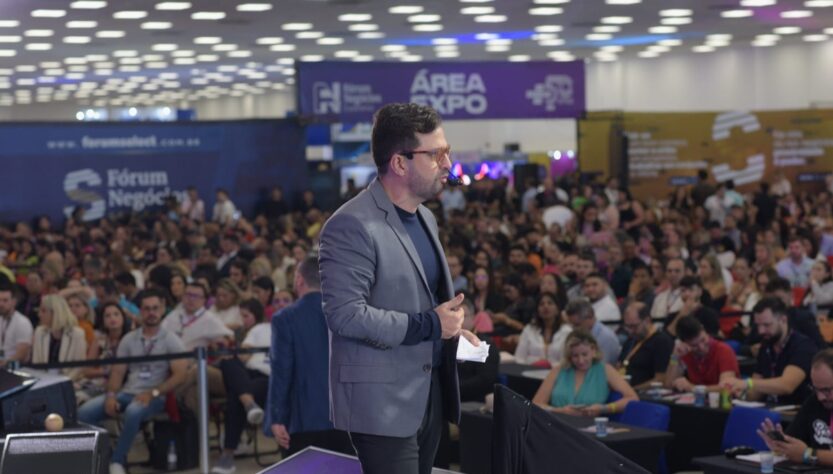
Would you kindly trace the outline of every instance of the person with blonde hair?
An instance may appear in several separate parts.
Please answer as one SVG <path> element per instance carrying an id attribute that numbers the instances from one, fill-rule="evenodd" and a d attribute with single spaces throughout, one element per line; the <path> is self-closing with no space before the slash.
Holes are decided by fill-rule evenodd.
<path id="1" fill-rule="evenodd" d="M 85 360 L 87 353 L 87 344 L 84 332 L 78 325 L 78 321 L 72 312 L 67 302 L 61 295 L 46 295 L 42 300 L 38 312 L 40 323 L 33 336 L 32 364 L 52 363 Z M 73 368 L 60 370 L 74 381 L 80 379 L 83 373 L 80 368 Z"/>
<path id="2" fill-rule="evenodd" d="M 73 314 L 76 318 L 79 327 L 84 331 L 86 341 L 88 346 L 92 345 L 95 337 L 93 323 L 95 316 L 89 300 L 86 294 L 82 291 L 75 291 L 65 296 L 68 305 Z"/>
<path id="3" fill-rule="evenodd" d="M 215 301 L 210 310 L 217 315 L 224 324 L 233 331 L 243 327 L 243 322 L 239 307 L 239 303 L 241 299 L 241 290 L 230 278 L 223 278 L 217 284 L 215 288 Z"/>
<path id="4" fill-rule="evenodd" d="M 575 329 L 567 338 L 564 345 L 562 362 L 552 368 L 534 397 L 533 402 L 543 408 L 554 412 L 580 416 L 596 416 L 621 412 L 629 402 L 638 399 L 634 390 L 627 382 L 622 374 L 611 365 L 602 361 L 602 353 L 594 337 L 584 329 Z M 611 391 L 616 391 L 622 394 L 622 398 L 612 403 L 606 403 Z"/>

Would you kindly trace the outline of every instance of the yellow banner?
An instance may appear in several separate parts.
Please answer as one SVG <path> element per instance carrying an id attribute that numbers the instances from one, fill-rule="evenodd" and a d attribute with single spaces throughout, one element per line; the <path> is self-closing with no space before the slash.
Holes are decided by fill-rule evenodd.
<path id="1" fill-rule="evenodd" d="M 625 113 L 621 115 L 622 129 L 628 138 L 630 190 L 640 199 L 661 199 L 667 197 L 676 186 L 693 183 L 698 171 L 705 168 L 716 182 L 733 180 L 740 191 L 752 191 L 760 181 L 771 181 L 781 172 L 793 183 L 793 191 L 799 186 L 821 187 L 826 174 L 833 172 L 833 110 L 814 110 L 751 112 L 743 111 L 716 113 Z"/>

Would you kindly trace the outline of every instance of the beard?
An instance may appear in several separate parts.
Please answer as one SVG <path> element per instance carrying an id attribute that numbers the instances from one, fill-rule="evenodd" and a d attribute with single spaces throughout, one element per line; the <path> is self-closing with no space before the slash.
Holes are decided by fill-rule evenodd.
<path id="1" fill-rule="evenodd" d="M 443 189 L 443 184 L 440 178 L 443 175 L 437 175 L 430 178 L 423 177 L 415 173 L 409 174 L 409 187 L 412 193 L 425 201 L 435 198 Z"/>
<path id="2" fill-rule="evenodd" d="M 774 343 L 778 341 L 782 338 L 783 334 L 784 333 L 780 330 L 772 334 L 772 336 L 763 338 L 765 341 L 770 343 Z"/>

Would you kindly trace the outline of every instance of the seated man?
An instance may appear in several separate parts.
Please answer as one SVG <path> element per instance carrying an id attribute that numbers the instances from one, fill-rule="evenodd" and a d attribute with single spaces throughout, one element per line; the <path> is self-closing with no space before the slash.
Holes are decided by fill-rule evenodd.
<path id="1" fill-rule="evenodd" d="M 717 340 L 706 332 L 702 324 L 692 316 L 687 316 L 680 319 L 677 324 L 677 330 L 678 338 L 666 372 L 665 385 L 676 390 L 687 392 L 692 391 L 696 385 L 705 385 L 709 391 L 719 391 L 724 383 L 729 382 L 739 375 L 739 367 L 734 351 L 725 343 Z"/>
<path id="2" fill-rule="evenodd" d="M 612 365 L 616 364 L 621 350 L 621 346 L 617 337 L 613 331 L 596 319 L 593 307 L 589 301 L 585 298 L 580 297 L 568 303 L 564 311 L 571 326 L 575 329 L 582 329 L 591 333 L 593 337 L 596 341 L 602 354 L 602 360 Z"/>
<path id="3" fill-rule="evenodd" d="M 777 404 L 801 404 L 811 393 L 808 379 L 812 359 L 818 349 L 814 342 L 803 334 L 790 328 L 787 308 L 779 298 L 767 297 L 757 303 L 753 309 L 754 320 L 763 341 L 757 357 L 757 366 L 751 378 L 730 380 L 732 390 L 737 397 L 746 394 L 748 398 L 755 400 L 766 398 L 769 402 Z"/>
<path id="4" fill-rule="evenodd" d="M 668 314 L 665 321 L 664 328 L 671 336 L 677 336 L 676 327 L 680 318 L 687 316 L 692 316 L 700 322 L 710 336 L 718 336 L 720 329 L 718 314 L 713 309 L 703 305 L 701 299 L 703 292 L 702 282 L 699 277 L 693 276 L 685 276 L 680 281 L 679 285 L 682 304 L 681 308 L 677 311 Z"/>
<path id="5" fill-rule="evenodd" d="M 612 296 L 607 292 L 611 291 L 607 281 L 600 273 L 591 273 L 584 281 L 582 290 L 585 297 L 589 299 L 593 307 L 594 313 L 601 322 L 617 322 L 621 320 L 620 310 Z"/>
<path id="6" fill-rule="evenodd" d="M 122 431 L 112 455 L 110 474 L 122 474 L 132 442 L 140 427 L 141 422 L 165 410 L 165 395 L 176 388 L 184 380 L 187 364 L 186 358 L 177 360 L 136 363 L 130 363 L 127 381 L 123 383 L 128 367 L 123 364 L 117 364 L 112 367 L 106 393 L 89 400 L 78 409 L 78 421 L 96 425 L 106 416 L 114 417 L 124 412 Z M 142 326 L 128 333 L 121 341 L 117 350 L 117 357 L 136 357 L 184 352 L 185 347 L 176 335 L 160 327 L 161 319 L 165 309 L 165 296 L 153 289 L 142 292 L 139 297 Z"/>
<path id="7" fill-rule="evenodd" d="M 631 377 L 630 384 L 638 391 L 649 387 L 651 382 L 664 382 L 665 374 L 674 345 L 673 339 L 665 332 L 657 329 L 651 320 L 650 307 L 641 302 L 632 302 L 626 307 L 623 317 L 623 329 L 629 335 L 619 356 L 619 369 Z"/>
<path id="8" fill-rule="evenodd" d="M 233 339 L 233 333 L 212 310 L 206 309 L 205 305 L 209 294 L 207 288 L 200 283 L 192 282 L 186 285 L 182 305 L 167 315 L 162 323 L 162 328 L 177 335 L 182 341 L 187 351 L 191 351 L 198 347 L 207 347 L 209 350 L 229 346 Z M 184 383 L 178 389 L 177 395 L 182 396 L 186 407 L 196 413 L 198 409 L 197 376 L 196 363 L 190 362 Z M 208 365 L 207 372 L 209 394 L 218 398 L 226 393 L 220 369 L 214 365 Z"/>
<path id="9" fill-rule="evenodd" d="M 833 416 L 833 349 L 825 349 L 815 355 L 812 361 L 810 375 L 815 394 L 806 399 L 784 435 L 785 441 L 776 441 L 769 437 L 768 433 L 778 431 L 784 434 L 780 425 L 775 425 L 768 420 L 763 423 L 758 433 L 773 452 L 783 453 L 790 461 L 812 465 L 833 466 L 833 437 L 829 424 Z"/>

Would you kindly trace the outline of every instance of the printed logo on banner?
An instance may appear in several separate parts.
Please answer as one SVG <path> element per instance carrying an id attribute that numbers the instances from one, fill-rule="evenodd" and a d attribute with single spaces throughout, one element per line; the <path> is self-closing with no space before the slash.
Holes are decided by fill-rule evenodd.
<path id="1" fill-rule="evenodd" d="M 341 83 L 337 82 L 328 83 L 326 82 L 315 82 L 313 85 L 313 106 L 316 114 L 339 114 L 342 112 L 341 101 Z"/>
<path id="2" fill-rule="evenodd" d="M 736 170 L 732 169 L 729 164 L 723 163 L 712 166 L 712 172 L 718 182 L 725 182 L 731 180 L 737 185 L 741 185 L 759 181 L 763 178 L 766 167 L 766 160 L 764 154 L 760 153 L 746 157 L 746 168 Z M 716 115 L 712 128 L 712 137 L 714 141 L 721 141 L 729 138 L 733 128 L 739 128 L 745 133 L 751 133 L 761 130 L 761 125 L 756 115 L 746 111 L 733 111 Z"/>
<path id="3" fill-rule="evenodd" d="M 83 220 L 95 220 L 104 217 L 108 210 L 128 209 L 139 212 L 147 208 L 163 206 L 168 196 L 175 195 L 180 202 L 186 195 L 185 190 L 171 190 L 169 183 L 168 172 L 159 170 L 147 171 L 132 171 L 126 168 L 105 170 L 106 184 L 97 171 L 87 168 L 68 172 L 64 179 L 64 190 L 67 196 L 76 205 L 63 207 L 65 215 L 70 216 L 77 205 L 86 206 Z M 105 186 L 106 197 L 90 188 Z"/>
<path id="4" fill-rule="evenodd" d="M 85 220 L 93 220 L 102 218 L 106 210 L 106 204 L 103 198 L 96 192 L 86 189 L 81 189 L 79 185 L 94 186 L 98 186 L 102 184 L 101 176 L 93 170 L 88 168 L 70 172 L 65 177 L 63 187 L 68 198 L 79 205 L 88 205 L 85 214 Z M 68 206 L 64 208 L 65 215 L 70 216 L 76 206 Z"/>
<path id="5" fill-rule="evenodd" d="M 443 115 L 451 115 L 459 111 L 463 111 L 470 115 L 483 115 L 488 109 L 487 91 L 484 81 L 479 73 L 429 73 L 428 69 L 421 69 L 415 75 L 410 90 L 410 100 L 415 103 L 430 106 Z"/>
<path id="6" fill-rule="evenodd" d="M 544 106 L 546 111 L 555 111 L 558 105 L 574 105 L 573 85 L 573 81 L 571 77 L 566 75 L 547 75 L 543 83 L 536 83 L 533 88 L 526 91 L 526 97 L 536 106 Z"/>

